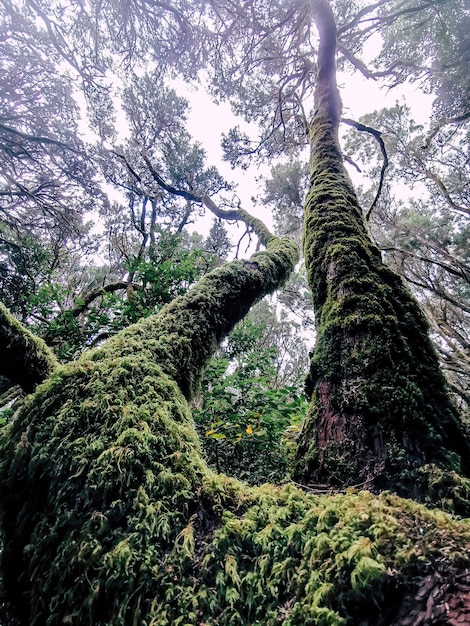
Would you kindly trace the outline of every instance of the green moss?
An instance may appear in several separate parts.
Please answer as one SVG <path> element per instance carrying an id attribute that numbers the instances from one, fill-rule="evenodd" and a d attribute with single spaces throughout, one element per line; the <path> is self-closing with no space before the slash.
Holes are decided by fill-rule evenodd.
<path id="1" fill-rule="evenodd" d="M 240 626 L 376 624 L 383 604 L 391 596 L 399 607 L 404 595 L 436 568 L 443 581 L 469 566 L 470 526 L 388 494 L 377 497 L 365 492 L 320 497 L 306 493 L 291 485 L 280 488 L 270 485 L 253 489 L 209 470 L 203 460 L 187 403 L 197 383 L 198 373 L 218 340 L 261 294 L 283 280 L 296 258 L 294 246 L 273 240 L 268 251 L 218 270 L 156 317 L 143 320 L 76 362 L 58 368 L 24 403 L 2 435 L 0 460 L 0 501 L 3 534 L 2 567 L 2 610 L 10 624 L 54 626 L 66 623 L 78 626 L 154 626 L 201 625 Z M 444 477 L 434 476 L 436 489 Z"/>
<path id="2" fill-rule="evenodd" d="M 235 261 L 222 266 L 201 279 L 195 288 L 166 306 L 158 316 L 152 316 L 130 327 L 107 342 L 102 348 L 86 354 L 84 358 L 103 360 L 114 354 L 126 355 L 138 352 L 145 358 L 159 363 L 178 385 L 188 399 L 192 397 L 210 357 L 221 340 L 248 311 L 254 303 L 283 284 L 299 259 L 298 246 L 293 241 L 271 238 L 265 251 L 258 252 L 248 261 Z"/>
<path id="3" fill-rule="evenodd" d="M 383 264 L 379 252 L 371 241 L 362 213 L 350 181 L 344 169 L 338 144 L 336 126 L 320 113 L 313 120 L 311 128 L 312 157 L 310 190 L 306 202 L 304 248 L 308 278 L 311 287 L 316 315 L 316 344 L 306 387 L 312 403 L 302 433 L 296 467 L 296 478 L 303 482 L 322 482 L 337 486 L 361 484 L 373 489 L 393 489 L 406 496 L 424 500 L 428 497 L 424 482 L 415 480 L 414 473 L 417 468 L 430 464 L 440 467 L 442 471 L 454 471 L 470 477 L 470 447 L 468 438 L 450 401 L 436 355 L 427 334 L 427 325 L 418 304 L 398 276 Z M 389 456 L 388 445 L 391 441 L 406 461 L 400 466 Z M 464 499 L 457 498 L 456 508 L 463 514 L 470 514 Z"/>
<path id="4" fill-rule="evenodd" d="M 213 272 L 187 294 L 173 302 L 157 316 L 141 321 L 92 352 L 85 353 L 78 361 L 58 368 L 25 402 L 5 431 L 1 443 L 0 490 L 3 536 L 3 598 L 10 604 L 21 623 L 38 624 L 74 623 L 79 624 L 167 623 L 156 607 L 156 597 L 167 598 L 178 592 L 172 569 L 193 567 L 188 560 L 194 555 L 197 535 L 203 532 L 202 520 L 211 527 L 219 517 L 218 509 L 234 497 L 224 480 L 216 481 L 221 494 L 204 495 L 202 484 L 215 483 L 202 457 L 185 396 L 191 397 L 201 371 L 217 344 L 257 299 L 281 285 L 299 257 L 296 244 L 275 239 L 269 241 L 267 251 L 256 254 L 247 262 L 233 262 Z"/>
<path id="5" fill-rule="evenodd" d="M 437 566 L 444 578 L 448 571 L 461 570 L 469 565 L 470 525 L 388 494 L 376 497 L 365 491 L 333 496 L 311 496 L 293 486 L 249 488 L 232 479 L 212 473 L 203 462 L 185 398 L 159 365 L 129 355 L 103 361 L 82 361 L 59 368 L 29 399 L 9 427 L 3 446 L 2 482 L 4 599 L 13 604 L 19 623 L 37 626 L 62 624 L 119 626 L 123 624 L 170 626 L 175 624 L 256 625 L 354 624 L 366 613 L 373 625 L 388 594 L 401 596 Z"/>
<path id="6" fill-rule="evenodd" d="M 55 356 L 42 340 L 31 333 L 0 303 L 0 345 L 2 352 L 2 356 L 0 368 L 0 376 L 4 376 L 14 384 L 18 384 L 27 392 L 32 391 L 36 385 L 49 376 L 57 364 Z"/>

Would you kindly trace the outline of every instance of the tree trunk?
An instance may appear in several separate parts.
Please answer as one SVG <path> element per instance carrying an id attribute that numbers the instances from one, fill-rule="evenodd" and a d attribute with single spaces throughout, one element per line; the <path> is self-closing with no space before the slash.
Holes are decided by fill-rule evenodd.
<path id="1" fill-rule="evenodd" d="M 307 385 L 311 403 L 301 436 L 295 471 L 297 479 L 305 483 L 324 483 L 337 487 L 354 485 L 376 490 L 389 489 L 418 500 L 447 499 L 458 482 L 467 491 L 469 483 L 457 475 L 470 476 L 470 448 L 469 441 L 449 398 L 438 360 L 427 334 L 428 328 L 419 306 L 399 277 L 382 263 L 379 251 L 371 241 L 361 208 L 344 167 L 338 141 L 338 129 L 341 105 L 335 77 L 335 24 L 329 2 L 317 0 L 315 8 L 320 37 L 315 114 L 311 124 L 311 177 L 305 212 L 304 247 L 307 270 L 316 313 L 317 335 Z M 460 502 L 458 497 L 452 502 L 457 511 L 470 513 L 467 500 Z M 431 484 L 443 490 L 438 494 L 432 491 Z"/>
<path id="2" fill-rule="evenodd" d="M 250 488 L 209 470 L 202 457 L 187 404 L 196 389 L 200 373 L 216 345 L 258 298 L 281 285 L 298 258 L 295 244 L 267 236 L 267 249 L 245 262 L 233 262 L 215 270 L 186 295 L 175 300 L 158 315 L 139 322 L 73 363 L 58 368 L 26 401 L 0 439 L 0 508 L 3 534 L 1 611 L 4 623 L 34 626 L 169 626 L 200 625 L 223 626 L 406 625 L 410 614 L 416 624 L 452 625 L 468 618 L 470 531 L 468 524 L 389 493 L 376 497 L 366 491 L 319 497 L 290 485 Z M 346 433 L 363 457 L 367 480 L 374 481 L 392 467 L 389 431 L 373 430 L 386 425 L 399 439 L 396 448 L 411 454 L 418 467 L 429 460 L 445 467 L 454 448 L 456 467 L 464 462 L 465 442 L 451 442 L 451 433 L 461 433 L 448 401 L 419 309 L 398 279 L 381 264 L 378 253 L 368 239 L 360 211 L 342 166 L 336 136 L 339 100 L 320 90 L 332 68 L 320 62 L 319 109 L 312 128 L 312 190 L 307 208 L 305 243 L 309 272 L 320 322 L 319 338 L 312 365 L 313 402 L 298 461 L 301 476 L 308 479 L 327 466 L 330 440 L 346 447 Z M 357 470 L 344 472 L 347 478 L 364 475 Z M 425 392 L 431 400 L 424 419 Z"/>
<path id="3" fill-rule="evenodd" d="M 0 496 L 3 530 L 3 597 L 23 624 L 145 624 L 145 619 L 128 620 L 130 602 L 133 614 L 149 614 L 153 596 L 146 585 L 154 574 L 142 574 L 148 559 L 161 565 L 194 515 L 206 516 L 209 526 L 212 513 L 204 510 L 206 503 L 199 500 L 203 482 L 212 476 L 202 459 L 186 400 L 193 395 L 204 367 L 220 341 L 260 298 L 282 285 L 298 260 L 297 244 L 269 236 L 266 251 L 258 252 L 248 261 L 234 261 L 215 270 L 200 281 L 195 288 L 163 309 L 159 315 L 147 318 L 120 333 L 99 348 L 84 354 L 78 361 L 55 369 L 54 374 L 31 395 L 13 420 L 1 442 Z M 145 609 L 135 606 L 145 600 Z"/>
<path id="4" fill-rule="evenodd" d="M 0 359 L 0 376 L 4 376 L 14 384 L 20 385 L 26 392 L 30 392 L 41 382 L 48 377 L 57 365 L 57 361 L 53 353 L 42 340 L 23 327 L 17 319 L 0 302 L 0 347 L 2 351 Z"/>

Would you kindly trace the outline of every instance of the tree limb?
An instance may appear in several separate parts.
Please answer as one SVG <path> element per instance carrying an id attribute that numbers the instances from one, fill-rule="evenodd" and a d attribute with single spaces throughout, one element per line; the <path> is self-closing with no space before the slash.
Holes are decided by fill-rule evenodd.
<path id="1" fill-rule="evenodd" d="M 75 319 L 77 317 L 86 310 L 93 301 L 105 293 L 111 293 L 122 290 L 128 289 L 129 285 L 127 281 L 117 281 L 103 286 L 97 287 L 88 292 L 85 296 L 79 298 L 75 307 L 70 311 Z M 136 284 L 131 286 L 136 290 Z"/>
<path id="2" fill-rule="evenodd" d="M 470 216 L 470 208 L 460 205 L 453 201 L 448 190 L 443 182 L 439 177 L 439 176 L 429 170 L 426 169 L 425 172 L 426 177 L 434 182 L 438 188 L 441 194 L 451 208 L 457 211 L 465 214 Z"/>
<path id="3" fill-rule="evenodd" d="M 447 125 L 452 124 L 457 124 L 466 120 L 470 118 L 470 111 L 468 111 L 461 115 L 454 117 L 444 117 L 439 120 L 434 127 L 430 132 L 423 143 L 422 148 L 424 150 L 429 148 L 431 142 L 441 129 Z"/>
<path id="4" fill-rule="evenodd" d="M 275 237 L 261 220 L 253 216 L 245 210 L 240 208 L 238 209 L 226 210 L 220 209 L 208 195 L 195 193 L 187 190 L 178 189 L 167 183 L 159 174 L 155 169 L 146 152 L 142 152 L 142 156 L 156 182 L 165 190 L 170 193 L 184 198 L 188 201 L 196 202 L 203 205 L 218 217 L 227 220 L 242 221 L 250 228 L 251 228 L 265 246 L 268 242 Z"/>
<path id="5" fill-rule="evenodd" d="M 44 342 L 24 327 L 8 310 L 4 305 L 0 302 L 0 346 L 2 353 L 2 358 L 0 364 L 0 375 L 4 376 L 13 383 L 19 385 L 29 394 L 36 386 L 50 375 L 57 364 L 55 356 Z"/>
<path id="6" fill-rule="evenodd" d="M 385 252 L 397 252 L 432 265 L 436 265 L 451 274 L 468 282 L 470 282 L 470 271 L 463 266 L 458 266 L 457 269 L 446 263 L 441 262 L 436 259 L 432 259 L 401 248 L 390 246 L 382 247 L 380 249 Z"/>
<path id="7" fill-rule="evenodd" d="M 383 141 L 381 132 L 371 127 L 367 126 L 348 118 L 342 118 L 341 121 L 363 132 L 367 132 L 373 135 L 379 144 L 383 157 L 383 162 L 380 174 L 379 183 L 375 197 L 366 215 L 366 220 L 369 221 L 371 214 L 377 203 L 380 197 L 384 181 L 385 173 L 389 163 L 388 157 L 384 141 Z"/>
<path id="8" fill-rule="evenodd" d="M 63 142 L 46 137 L 42 136 L 37 136 L 26 133 L 23 132 L 1 123 L 0 124 L 0 130 L 6 132 L 10 133 L 23 139 L 37 143 L 54 145 L 71 151 L 77 154 L 81 154 L 80 151 L 74 148 Z"/>

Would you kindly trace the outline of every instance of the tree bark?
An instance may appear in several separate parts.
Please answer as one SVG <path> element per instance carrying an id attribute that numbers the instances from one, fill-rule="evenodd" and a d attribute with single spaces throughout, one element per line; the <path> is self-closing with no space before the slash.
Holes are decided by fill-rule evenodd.
<path id="1" fill-rule="evenodd" d="M 437 358 L 428 336 L 427 324 L 418 304 L 398 276 L 382 263 L 380 253 L 370 238 L 361 208 L 344 166 L 338 140 L 338 128 L 341 106 L 335 75 L 335 24 L 330 5 L 326 0 L 317 0 L 313 6 L 320 37 L 318 80 L 315 96 L 316 107 L 310 130 L 311 154 L 311 180 L 305 208 L 304 249 L 307 271 L 316 313 L 317 335 L 307 385 L 311 403 L 301 436 L 295 470 L 296 480 L 342 487 L 355 484 L 372 490 L 391 489 L 403 495 L 425 501 L 434 497 L 431 486 L 439 475 L 441 484 L 449 481 L 449 493 L 440 495 L 445 499 L 454 488 L 450 475 L 460 484 L 459 475 L 470 476 L 470 447 L 467 435 L 449 398 Z M 468 502 L 453 505 L 461 512 L 469 512 Z"/>

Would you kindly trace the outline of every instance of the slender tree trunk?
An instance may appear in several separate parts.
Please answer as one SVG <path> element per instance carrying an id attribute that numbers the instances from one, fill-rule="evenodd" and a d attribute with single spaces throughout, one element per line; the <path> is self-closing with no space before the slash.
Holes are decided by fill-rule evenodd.
<path id="1" fill-rule="evenodd" d="M 391 489 L 418 499 L 432 498 L 429 476 L 436 482 L 445 482 L 450 471 L 470 476 L 470 447 L 466 434 L 450 401 L 436 355 L 427 334 L 428 328 L 419 306 L 399 277 L 382 263 L 380 253 L 372 242 L 354 190 L 344 167 L 338 140 L 338 129 L 341 107 L 335 76 L 335 24 L 330 5 L 326 0 L 317 0 L 314 5 L 320 40 L 318 63 L 318 80 L 315 97 L 316 109 L 311 125 L 311 177 L 305 212 L 304 249 L 309 283 L 312 291 L 317 323 L 317 337 L 307 384 L 311 404 L 302 433 L 296 463 L 296 478 L 304 482 L 325 483 L 335 486 L 357 485 L 372 489 Z"/>

